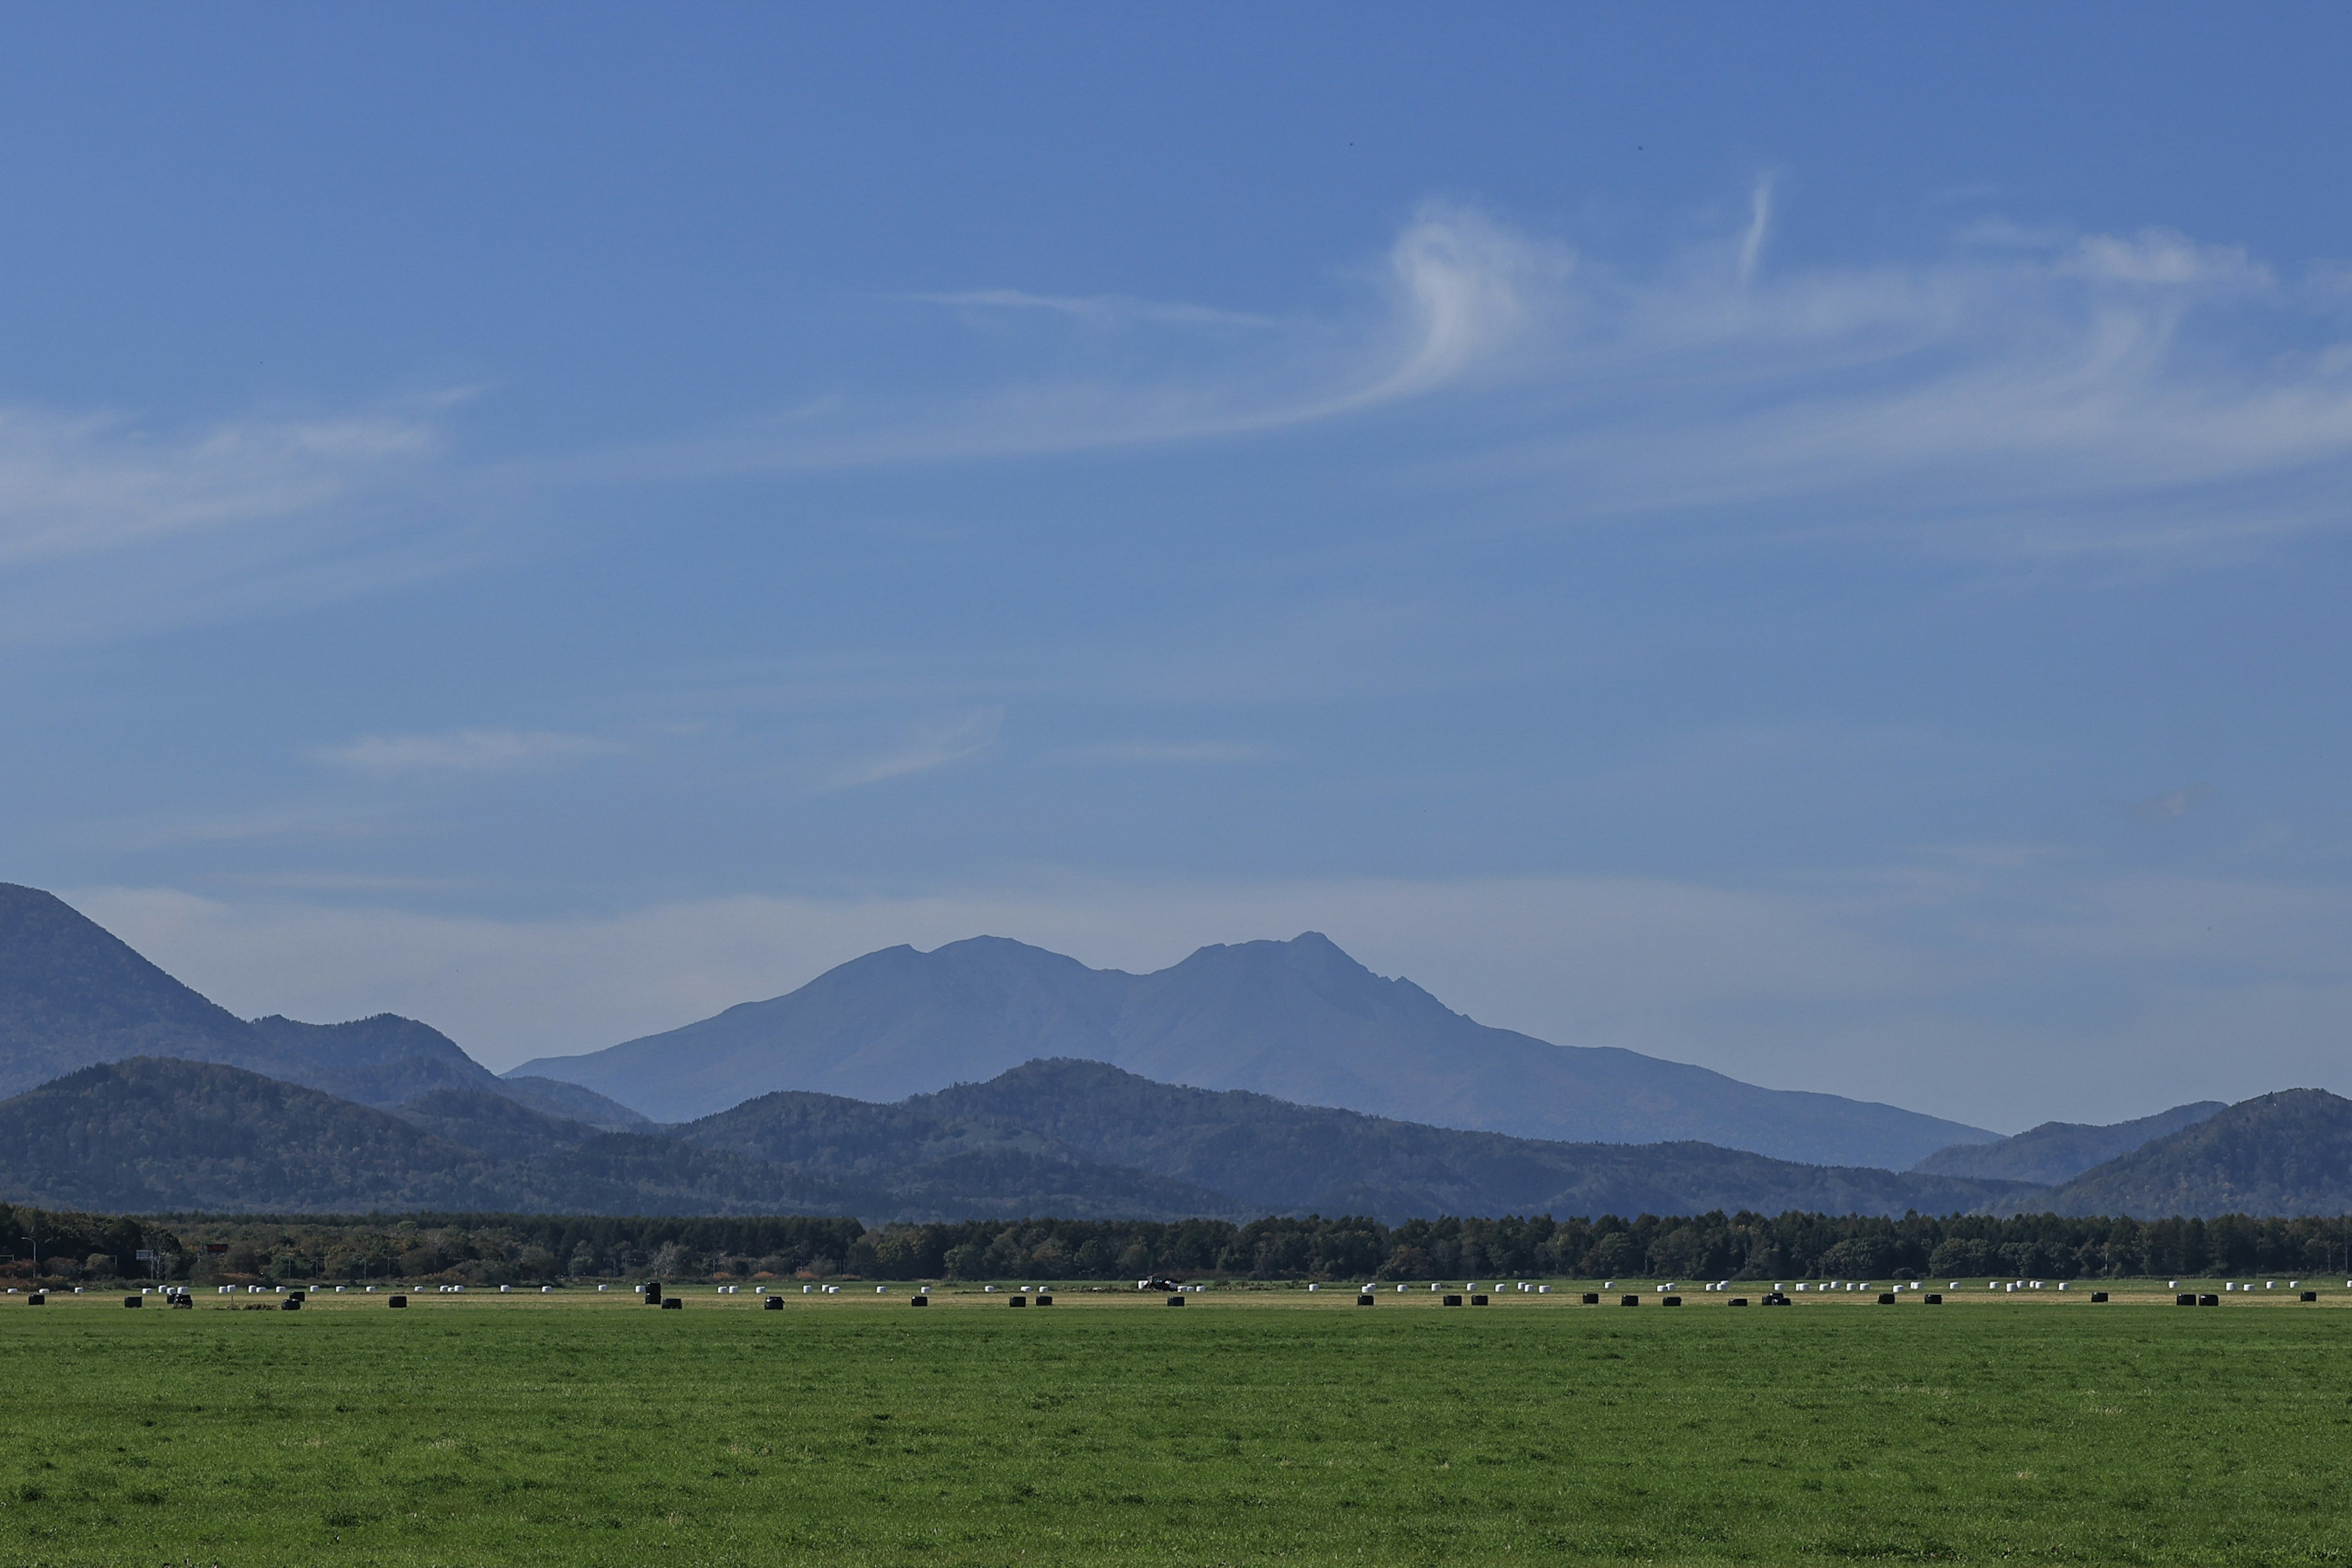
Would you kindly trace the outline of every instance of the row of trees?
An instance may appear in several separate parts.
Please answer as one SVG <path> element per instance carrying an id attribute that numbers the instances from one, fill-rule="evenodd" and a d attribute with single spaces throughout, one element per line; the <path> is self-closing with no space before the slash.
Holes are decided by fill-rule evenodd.
<path id="1" fill-rule="evenodd" d="M 1164 1272 L 1276 1279 L 1465 1279 L 1482 1276 L 1772 1279 L 2015 1276 L 2061 1279 L 2255 1272 L 2324 1273 L 2346 1267 L 2351 1228 L 2345 1220 L 2224 1218 L 2144 1222 L 2127 1218 L 1935 1216 L 1875 1217 L 1713 1213 L 1698 1216 L 1578 1219 L 1503 1217 L 1416 1220 L 1391 1227 L 1364 1218 L 1269 1218 L 1241 1226 L 1198 1221 L 1167 1225 L 1046 1221 L 892 1226 L 859 1237 L 845 1261 L 848 1270 L 881 1279 L 1132 1278 Z"/>
<path id="2" fill-rule="evenodd" d="M 1555 1220 L 1547 1216 L 1414 1220 L 1392 1227 L 1364 1217 L 1272 1217 L 1253 1222 L 966 1221 L 866 1227 L 853 1218 L 692 1218 L 479 1215 L 141 1218 L 41 1212 L 0 1205 L 0 1225 L 18 1240 L 0 1268 L 23 1279 L 157 1276 L 201 1282 L 437 1279 L 496 1285 L 571 1278 L 974 1279 L 1133 1279 L 1155 1274 L 1265 1279 L 1435 1279 L 1507 1277 L 1780 1279 L 2013 1276 L 2063 1279 L 2348 1271 L 2352 1223 L 2343 1219 L 2167 1219 L 1906 1215 L 1899 1219 L 1789 1213 Z"/>

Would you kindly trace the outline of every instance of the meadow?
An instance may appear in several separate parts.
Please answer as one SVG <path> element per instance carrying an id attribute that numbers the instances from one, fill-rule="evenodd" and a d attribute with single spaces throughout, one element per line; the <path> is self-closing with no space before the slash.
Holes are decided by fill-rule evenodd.
<path id="1" fill-rule="evenodd" d="M 122 1310 L 120 1294 L 0 1300 L 0 1342 L 13 1408 L 0 1440 L 0 1558 L 12 1564 L 987 1563 L 1428 1563 L 1449 1559 L 1763 1563 L 1840 1561 L 2261 1563 L 2342 1561 L 2352 1433 L 2352 1298 L 2335 1289 L 2305 1306 L 2283 1289 L 2183 1310 L 2159 1282 L 2114 1289 L 2118 1300 L 1959 1291 L 1942 1309 L 1842 1295 L 1744 1311 L 1701 1293 L 1678 1310 L 1580 1306 L 1571 1286 L 1455 1310 L 1418 1291 L 1360 1309 L 1346 1290 L 1212 1289 L 1176 1310 L 1135 1291 L 1065 1287 L 1048 1310 L 961 1288 L 915 1311 L 905 1294 L 788 1295 L 783 1310 L 689 1287 L 684 1310 L 654 1311 L 625 1292 L 415 1294 L 404 1312 L 355 1292 L 282 1312 L 273 1298 L 200 1296 L 195 1310 Z"/>

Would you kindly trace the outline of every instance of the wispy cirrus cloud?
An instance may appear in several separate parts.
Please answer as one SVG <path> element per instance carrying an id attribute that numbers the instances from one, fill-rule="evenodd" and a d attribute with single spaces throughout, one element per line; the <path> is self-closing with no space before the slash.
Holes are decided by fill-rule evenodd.
<path id="1" fill-rule="evenodd" d="M 1286 324 L 1277 317 L 1178 301 L 1159 301 L 1121 295 L 1066 296 L 1040 294 L 1010 289 L 914 293 L 903 297 L 913 301 L 982 312 L 1003 311 L 1039 311 L 1062 316 L 1108 328 L 1141 323 L 1184 327 L 1225 327 L 1274 328 Z"/>
<path id="2" fill-rule="evenodd" d="M 192 812 L 151 814 L 89 823 L 69 832 L 74 841 L 113 852 L 134 852 L 186 846 L 365 838 L 394 832 L 395 824 L 381 812 L 340 805 L 294 802 L 231 812 Z"/>
<path id="3" fill-rule="evenodd" d="M 2352 521 L 2336 496 L 2352 452 L 2352 376 L 2326 350 L 2342 331 L 2342 302 L 2315 289 L 2288 289 L 2246 251 L 2152 228 L 2119 237 L 2005 230 L 1990 252 L 1979 224 L 1951 256 L 1915 265 L 1774 271 L 1758 259 L 1769 199 L 1761 187 L 1748 228 L 1648 276 L 1585 267 L 1543 319 L 1560 330 L 1522 352 L 1540 366 L 1514 392 L 1530 405 L 1493 448 L 1444 459 L 1482 472 L 1555 475 L 1564 520 L 1718 512 L 1753 528 L 1785 527 L 1769 508 L 1802 501 L 1807 531 L 1908 532 L 2038 552 L 2166 549 Z"/>
<path id="4" fill-rule="evenodd" d="M 448 525 L 446 416 L 465 395 L 453 393 L 368 408 L 300 416 L 258 415 L 196 426 L 162 426 L 109 414 L 68 414 L 22 405 L 0 409 L 0 642 L 67 641 L 165 627 L 394 585 L 449 569 L 471 552 Z"/>
<path id="5" fill-rule="evenodd" d="M 2206 784 L 2196 784 L 2131 803 L 2124 808 L 2126 815 L 2143 823 L 2158 824 L 2179 820 L 2205 805 L 2214 795 L 2213 786 Z"/>
<path id="6" fill-rule="evenodd" d="M 512 729 L 464 729 L 440 732 L 363 736 L 347 742 L 311 748 L 307 754 L 312 761 L 362 773 L 499 773 L 562 765 L 624 753 L 630 748 L 608 738 L 584 734 Z"/>
<path id="7" fill-rule="evenodd" d="M 839 791 L 928 772 L 977 756 L 993 747 L 1001 731 L 1005 711 L 1000 707 L 985 707 L 909 727 L 891 744 L 817 769 L 811 786 L 819 792 Z"/>
<path id="8" fill-rule="evenodd" d="M 158 435 L 115 417 L 71 417 L 20 407 L 0 410 L 0 570 L 145 544 L 169 536 L 271 523 L 348 500 L 374 478 L 431 454 L 437 432 L 428 418 L 393 413 L 225 423 L 177 435 Z"/>
<path id="9" fill-rule="evenodd" d="M 856 398 L 824 394 L 740 428 L 605 455 L 578 471 L 636 477 L 818 469 L 1121 448 L 1246 435 L 1307 426 L 1433 395 L 1506 363 L 1548 292 L 1575 266 L 1572 253 L 1525 235 L 1475 208 L 1433 201 L 1399 232 L 1381 263 L 1365 273 L 1357 308 L 1335 316 L 1276 315 L 1115 295 L 1058 296 L 1003 288 L 910 295 L 911 301 L 985 315 L 1014 314 L 1076 321 L 1096 328 L 1135 324 L 1196 329 L 1252 328 L 1248 333 L 1216 332 L 1206 350 L 1185 349 L 1182 333 L 1162 334 L 1176 345 L 1138 368 L 1124 352 L 1118 364 L 1039 374 L 1012 364 L 998 383 L 952 397 Z"/>
<path id="10" fill-rule="evenodd" d="M 1105 742 L 1076 748 L 1066 754 L 1071 761 L 1090 763 L 1150 765 L 1211 765 L 1244 763 L 1260 760 L 1271 754 L 1266 747 L 1252 744 L 1207 741 L 1200 742 Z"/>
<path id="11" fill-rule="evenodd" d="M 1507 486 L 1555 475 L 1558 521 L 1746 510 L 1748 527 L 1783 526 L 1756 508 L 1806 502 L 1808 530 L 1905 531 L 2034 552 L 2164 550 L 2352 521 L 2315 470 L 2352 461 L 2352 357 L 2344 291 L 2323 265 L 2294 287 L 2244 248 L 2154 226 L 2108 235 L 1977 219 L 1931 258 L 1877 265 L 1774 267 L 1767 251 L 1782 204 L 1769 176 L 1752 186 L 1743 224 L 1644 266 L 1610 265 L 1463 204 L 1431 203 L 1401 227 L 1378 265 L 1358 273 L 1366 309 L 1285 316 L 1104 295 L 1051 296 L 1006 288 L 929 293 L 918 300 L 993 320 L 1077 321 L 1095 330 L 1076 344 L 1039 326 L 1033 368 L 1017 330 L 994 334 L 1003 374 L 954 398 L 822 396 L 759 426 L 635 453 L 641 472 L 740 472 L 984 459 L 1247 437 L 1381 416 L 1384 464 Z M 1181 348 L 1138 355 L 1127 330 L 1141 323 Z"/>

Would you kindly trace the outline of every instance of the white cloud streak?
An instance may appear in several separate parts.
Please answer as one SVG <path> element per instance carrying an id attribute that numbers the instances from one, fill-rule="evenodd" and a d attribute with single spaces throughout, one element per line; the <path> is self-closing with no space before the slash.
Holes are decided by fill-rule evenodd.
<path id="1" fill-rule="evenodd" d="M 1402 230 L 1371 279 L 1375 311 L 1347 319 L 1283 318 L 1114 296 L 1057 297 L 1002 289 L 919 295 L 919 300 L 973 310 L 1072 317 L 1097 325 L 1146 321 L 1165 326 L 1255 328 L 1236 344 L 1226 332 L 1207 362 L 1180 357 L 1160 374 L 1129 373 L 1009 380 L 961 400 L 862 404 L 847 397 L 818 397 L 775 419 L 731 434 L 637 448 L 574 467 L 573 477 L 656 477 L 808 469 L 1039 455 L 1227 437 L 1307 426 L 1431 396 L 1502 366 L 1528 331 L 1537 300 L 1573 269 L 1573 257 L 1465 206 L 1431 203 Z"/>
<path id="2" fill-rule="evenodd" d="M 318 600 L 402 584 L 450 569 L 468 552 L 447 527 L 443 416 L 463 397 L 452 394 L 389 407 L 299 418 L 258 416 L 169 431 L 101 415 L 65 416 L 26 405 L 0 409 L 0 644 L 70 641 L 228 617 L 293 600 Z"/>
<path id="3" fill-rule="evenodd" d="M 1217 742 L 1123 742 L 1099 743 L 1076 749 L 1067 754 L 1072 761 L 1092 763 L 1148 765 L 1213 765 L 1240 763 L 1262 760 L 1272 754 L 1269 749 L 1259 745 Z"/>
<path id="4" fill-rule="evenodd" d="M 1002 707 L 988 707 L 912 727 L 892 745 L 823 768 L 818 773 L 813 788 L 821 793 L 848 789 L 932 771 L 978 755 L 994 747 L 1005 715 Z"/>
<path id="5" fill-rule="evenodd" d="M 1114 328 L 1143 323 L 1166 326 L 1270 328 L 1286 324 L 1271 316 L 1176 301 L 1158 301 L 1118 295 L 1064 296 L 1036 294 L 1012 289 L 999 289 L 906 295 L 911 300 L 975 311 L 1040 311 L 1075 319 L 1100 327 Z"/>
<path id="6" fill-rule="evenodd" d="M 431 426 L 420 419 L 385 415 L 228 424 L 174 438 L 155 437 L 106 418 L 62 419 L 36 410 L 0 410 L 0 570 L 138 545 L 168 536 L 284 520 L 347 499 L 376 473 L 428 456 L 435 445 Z"/>
<path id="7" fill-rule="evenodd" d="M 1737 274 L 1738 286 L 1744 290 L 1749 287 L 1761 259 L 1769 232 L 1771 214 L 1772 184 L 1769 178 L 1759 178 L 1752 188 L 1750 220 L 1739 244 Z"/>
<path id="8" fill-rule="evenodd" d="M 1906 532 L 2029 552 L 2167 550 L 2344 524 L 2336 469 L 2352 458 L 2352 353 L 2332 355 L 2342 292 L 2317 284 L 2289 289 L 2246 250 L 2153 227 L 2125 235 L 2073 235 L 1978 222 L 1933 261 L 1864 268 L 1762 268 L 1780 208 L 1772 180 L 1757 180 L 1742 228 L 1643 271 L 1599 265 L 1470 207 L 1432 203 L 1402 227 L 1370 279 L 1380 310 L 1350 317 L 1274 319 L 1108 296 L 1055 297 L 999 289 L 926 297 L 971 311 L 1203 328 L 1247 319 L 1251 334 L 1205 334 L 1198 352 L 1149 370 L 1122 350 L 1093 374 L 1007 375 L 995 388 L 951 403 L 821 400 L 757 431 L 634 456 L 647 471 L 739 471 L 990 458 L 1257 435 L 1383 414 L 1387 459 L 1473 484 L 1553 476 L 1552 516 L 1566 521 L 1738 513 L 1748 528 L 1780 527 L 1757 509 L 1802 501 L 1810 531 Z"/>
<path id="9" fill-rule="evenodd" d="M 307 753 L 312 761 L 363 773 L 500 773 L 568 764 L 625 752 L 629 748 L 619 742 L 593 735 L 509 729 L 467 729 L 434 733 L 364 736 L 345 743 L 313 748 Z"/>

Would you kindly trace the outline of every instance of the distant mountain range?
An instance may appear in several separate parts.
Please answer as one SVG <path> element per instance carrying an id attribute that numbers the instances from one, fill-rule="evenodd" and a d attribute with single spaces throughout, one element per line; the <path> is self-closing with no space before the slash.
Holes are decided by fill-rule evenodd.
<path id="1" fill-rule="evenodd" d="M 1901 1168 L 1950 1144 L 1995 1139 L 1994 1133 L 1896 1108 L 1824 1094 L 1761 1089 L 1706 1069 L 1615 1048 L 1564 1047 L 1465 1018 L 1408 981 L 1376 976 L 1319 933 L 1292 940 L 1205 947 L 1173 967 L 1145 975 L 1091 969 L 1073 959 L 1003 938 L 974 938 L 927 952 L 895 946 L 838 966 L 785 996 L 735 1006 L 709 1019 L 586 1055 L 538 1058 L 514 1070 L 578 1083 L 667 1121 L 699 1118 L 764 1093 L 799 1089 L 886 1102 L 993 1076 L 1041 1056 L 1105 1061 L 1155 1081 L 1253 1092 L 1293 1102 L 1553 1141 L 1639 1143 L 1694 1140 L 1805 1163 Z"/>
<path id="2" fill-rule="evenodd" d="M 2105 1126 L 2048 1121 L 2020 1134 L 1992 1142 L 1958 1144 L 1935 1152 L 1912 1168 L 1918 1173 L 2018 1181 L 2053 1185 L 2068 1182 L 2085 1172 L 2163 1136 L 2208 1119 L 2227 1108 L 2222 1101 L 2203 1101 L 2177 1107 L 2147 1117 Z"/>
<path id="3" fill-rule="evenodd" d="M 1778 1107 L 1819 1140 L 1901 1137 L 1957 1125 L 1834 1097 L 1783 1094 L 1625 1052 L 1571 1050 L 1475 1025 L 1409 984 L 1373 976 L 1319 937 L 1210 950 L 1156 975 L 1108 974 L 1022 944 L 988 940 L 869 955 L 792 994 L 612 1051 L 530 1067 L 594 1063 L 609 1080 L 650 1075 L 657 1040 L 673 1041 L 688 1101 L 784 1058 L 817 1074 L 856 1079 L 988 1061 L 1024 1037 L 1087 1042 L 1095 1051 L 1008 1066 L 888 1100 L 805 1089 L 770 1091 L 665 1126 L 593 1088 L 539 1072 L 494 1077 L 437 1030 L 391 1014 L 334 1026 L 236 1017 L 194 993 L 48 894 L 0 884 L 0 1197 L 112 1212 L 435 1210 L 854 1215 L 865 1219 L 1253 1217 L 1268 1213 L 1365 1214 L 1389 1222 L 1433 1214 L 1703 1212 L 2293 1214 L 2352 1212 L 2352 1101 L 2297 1089 L 2228 1107 L 2203 1103 L 2105 1128 L 2051 1123 L 2011 1138 L 1937 1148 L 1905 1173 L 1862 1162 L 1791 1161 L 1694 1138 L 1628 1141 L 1626 1126 L 1762 1118 Z M 1111 1048 L 1176 1068 L 1383 1092 L 1426 1087 L 1434 1117 L 1499 1106 L 1509 1084 L 1559 1091 L 1521 1120 L 1606 1121 L 1621 1135 L 1577 1141 L 1444 1127 L 1240 1089 L 1181 1086 L 1100 1059 Z M 1441 1054 L 1461 1062 L 1452 1100 Z M 1690 1088 L 1698 1109 L 1676 1106 L 1674 1086 Z"/>
<path id="4" fill-rule="evenodd" d="M 2038 1190 L 1997 1182 L 1798 1164 L 1703 1144 L 1565 1144 L 1432 1128 L 1247 1095 L 1156 1084 L 1100 1062 L 1034 1061 L 989 1081 L 890 1104 L 782 1092 L 657 1133 L 605 1133 L 479 1089 L 438 1088 L 387 1111 L 225 1065 L 143 1058 L 85 1068 L 0 1104 L 0 1194 L 16 1200 L 102 1211 L 341 1212 L 419 1208 L 593 1213 L 853 1214 L 870 1222 L 1003 1216 L 1248 1218 L 1269 1213 L 1364 1214 L 1391 1222 L 1429 1214 L 1702 1212 L 1739 1208 L 1889 1215 L 1979 1209 Z"/>

